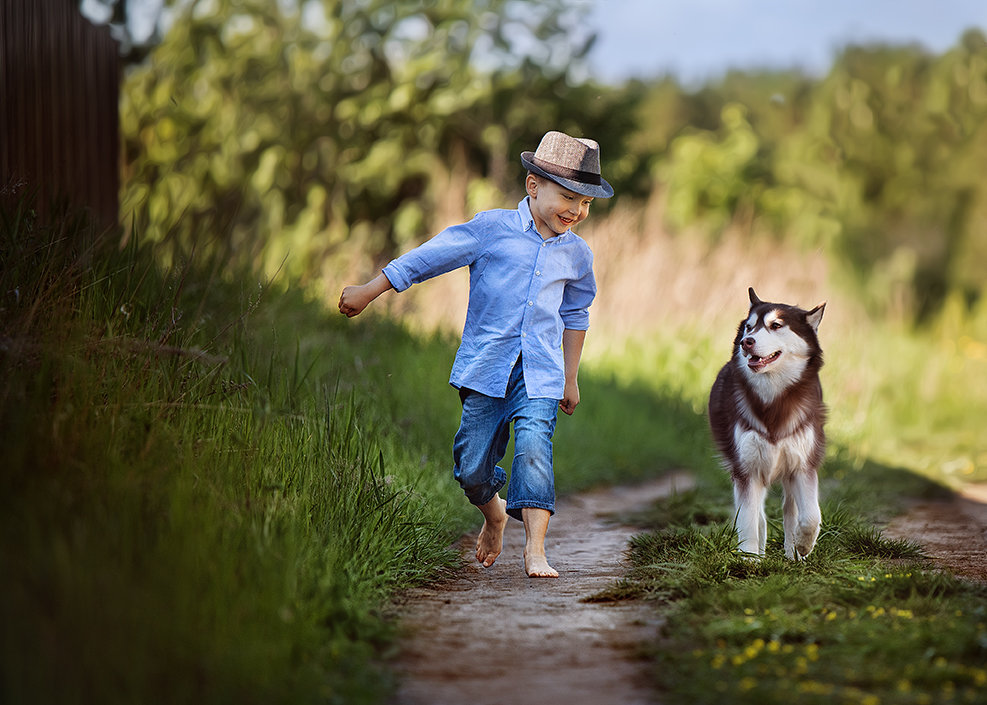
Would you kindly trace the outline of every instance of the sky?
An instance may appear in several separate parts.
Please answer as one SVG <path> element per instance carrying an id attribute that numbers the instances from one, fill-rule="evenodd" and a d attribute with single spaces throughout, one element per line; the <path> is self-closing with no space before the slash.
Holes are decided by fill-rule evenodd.
<path id="1" fill-rule="evenodd" d="M 721 75 L 729 68 L 799 67 L 812 75 L 825 75 L 840 48 L 848 44 L 879 43 L 897 44 L 916 43 L 936 54 L 955 46 L 964 30 L 977 26 L 987 34 L 987 0 L 596 0 L 588 18 L 592 29 L 599 35 L 588 59 L 591 75 L 606 82 L 617 82 L 630 77 L 651 78 L 668 72 L 687 84 L 698 84 Z"/>
<path id="2" fill-rule="evenodd" d="M 589 57 L 589 73 L 601 81 L 617 83 L 629 77 L 652 78 L 669 72 L 686 84 L 697 85 L 722 75 L 728 68 L 801 68 L 811 75 L 824 76 L 840 48 L 852 43 L 917 43 L 933 53 L 941 53 L 956 44 L 964 30 L 977 26 L 987 34 L 987 0 L 574 0 L 591 6 L 587 27 L 578 28 L 581 37 L 587 29 L 599 35 Z M 107 21 L 113 2 L 126 2 L 130 10 L 130 33 L 138 43 L 146 40 L 165 0 L 80 0 L 83 13 L 97 21 Z"/>

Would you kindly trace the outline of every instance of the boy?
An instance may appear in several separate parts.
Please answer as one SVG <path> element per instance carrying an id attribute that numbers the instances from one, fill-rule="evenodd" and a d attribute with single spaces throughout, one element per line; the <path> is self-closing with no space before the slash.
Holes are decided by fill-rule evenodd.
<path id="1" fill-rule="evenodd" d="M 454 474 L 470 502 L 477 506 L 485 519 L 476 546 L 476 559 L 485 567 L 491 566 L 502 550 L 503 533 L 509 516 L 523 521 L 526 536 L 524 563 L 528 577 L 559 577 L 546 558 L 544 540 L 555 503 L 552 443 L 558 408 L 570 416 L 580 401 L 577 372 L 588 322 L 588 309 L 596 294 L 590 247 L 570 229 L 585 219 L 594 197 L 611 198 L 614 189 L 601 177 L 598 143 L 553 131 L 545 134 L 535 152 L 523 152 L 520 159 L 528 171 L 525 181 L 526 195 L 515 210 L 492 210 L 477 214 L 470 222 L 445 229 L 430 240 L 389 263 L 377 277 L 363 285 L 343 288 L 338 310 L 349 318 L 358 315 L 376 297 L 392 288 L 400 292 L 417 283 L 462 266 L 470 267 L 470 296 L 462 340 L 449 381 L 459 390 L 463 408 L 460 428 L 454 440 Z M 506 501 L 499 496 L 507 475 L 498 465 L 506 450 L 511 422 L 515 432 L 515 454 Z"/>

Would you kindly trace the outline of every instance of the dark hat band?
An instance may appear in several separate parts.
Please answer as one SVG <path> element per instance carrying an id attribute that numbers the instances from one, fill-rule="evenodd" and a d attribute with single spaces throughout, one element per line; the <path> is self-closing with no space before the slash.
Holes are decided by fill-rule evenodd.
<path id="1" fill-rule="evenodd" d="M 545 161 L 537 157 L 533 156 L 530 160 L 532 164 L 549 173 L 559 177 L 573 180 L 594 185 L 600 185 L 602 182 L 601 175 L 596 173 L 572 169 Z"/>

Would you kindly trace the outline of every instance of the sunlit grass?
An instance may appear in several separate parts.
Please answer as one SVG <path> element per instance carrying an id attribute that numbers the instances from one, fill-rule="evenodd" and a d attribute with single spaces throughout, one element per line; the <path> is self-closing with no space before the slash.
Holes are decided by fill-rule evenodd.
<path id="1" fill-rule="evenodd" d="M 633 539 L 631 555 L 635 567 L 628 578 L 595 599 L 649 598 L 667 619 L 662 637 L 649 651 L 664 703 L 905 703 L 982 702 L 987 669 L 987 589 L 932 570 L 915 543 L 889 539 L 860 519 L 857 508 L 830 504 L 823 506 L 824 528 L 815 551 L 801 564 L 783 559 L 780 526 L 772 519 L 766 557 L 756 561 L 738 554 L 732 521 L 696 522 L 697 513 L 708 514 L 711 500 L 716 514 L 727 512 L 729 494 L 715 484 L 659 504 L 649 515 L 656 529 Z M 876 497 L 892 491 L 878 475 Z"/>

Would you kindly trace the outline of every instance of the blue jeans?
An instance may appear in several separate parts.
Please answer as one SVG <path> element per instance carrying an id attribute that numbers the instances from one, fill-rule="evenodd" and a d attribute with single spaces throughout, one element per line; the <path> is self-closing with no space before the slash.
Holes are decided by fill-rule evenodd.
<path id="1" fill-rule="evenodd" d="M 552 439 L 557 418 L 558 400 L 527 397 L 520 357 L 511 374 L 505 398 L 489 397 L 469 389 L 460 389 L 463 406 L 461 424 L 454 441 L 454 475 L 472 504 L 481 505 L 490 501 L 507 482 L 506 472 L 496 464 L 504 457 L 509 438 L 510 424 L 514 423 L 515 451 L 507 497 L 507 513 L 520 521 L 522 508 L 542 508 L 554 514 L 555 496 L 552 457 Z"/>

